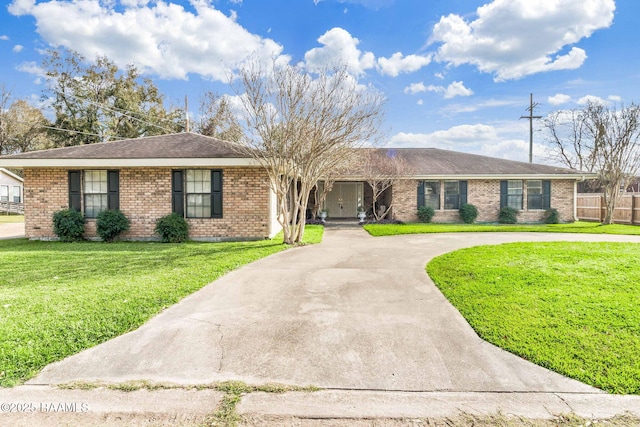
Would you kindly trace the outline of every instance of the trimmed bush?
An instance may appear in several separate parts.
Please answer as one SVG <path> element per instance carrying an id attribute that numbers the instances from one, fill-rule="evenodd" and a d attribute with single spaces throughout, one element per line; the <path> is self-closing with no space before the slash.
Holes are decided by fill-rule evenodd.
<path id="1" fill-rule="evenodd" d="M 172 213 L 157 220 L 155 228 L 155 233 L 159 235 L 163 243 L 179 243 L 189 239 L 189 225 L 183 217 L 175 213 Z"/>
<path id="2" fill-rule="evenodd" d="M 423 206 L 419 208 L 418 207 L 417 215 L 420 221 L 424 223 L 428 223 L 432 221 L 431 220 L 435 213 L 434 209 L 431 207 Z"/>
<path id="3" fill-rule="evenodd" d="M 463 204 L 460 208 L 460 215 L 464 223 L 469 224 L 473 224 L 478 216 L 478 211 L 476 207 L 472 204 Z"/>
<path id="4" fill-rule="evenodd" d="M 501 208 L 499 212 L 499 223 L 506 224 L 514 224 L 517 222 L 517 218 L 518 211 L 515 209 L 511 207 L 506 206 L 502 208 Z"/>
<path id="5" fill-rule="evenodd" d="M 560 217 L 559 213 L 556 209 L 553 208 L 546 210 L 543 217 L 543 221 L 547 224 L 558 224 L 560 221 Z"/>
<path id="6" fill-rule="evenodd" d="M 96 221 L 96 231 L 105 242 L 113 242 L 116 237 L 129 230 L 130 223 L 127 217 L 120 210 L 104 210 L 98 214 Z"/>
<path id="7" fill-rule="evenodd" d="M 53 232 L 64 242 L 71 242 L 81 240 L 84 233 L 84 225 L 86 221 L 82 213 L 73 209 L 67 209 L 58 211 L 53 214 Z"/>

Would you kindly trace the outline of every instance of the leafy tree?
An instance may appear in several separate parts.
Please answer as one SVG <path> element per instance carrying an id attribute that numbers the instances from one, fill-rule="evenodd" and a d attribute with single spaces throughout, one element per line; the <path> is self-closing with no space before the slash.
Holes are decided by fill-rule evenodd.
<path id="1" fill-rule="evenodd" d="M 332 171 L 351 161 L 353 149 L 380 137 L 380 123 L 383 113 L 383 99 L 381 95 L 362 87 L 343 69 L 324 71 L 313 75 L 291 65 L 274 64 L 274 69 L 270 71 L 252 64 L 240 70 L 237 89 L 245 109 L 246 137 L 242 140 L 246 153 L 266 169 L 272 190 L 276 193 L 280 214 L 278 219 L 283 228 L 284 242 L 290 244 L 299 243 L 303 237 L 306 212 L 310 193 L 314 186 Z"/>
<path id="2" fill-rule="evenodd" d="M 48 148 L 50 144 L 45 127 L 50 124 L 39 109 L 30 105 L 25 99 L 19 99 L 11 102 L 11 93 L 2 86 L 0 86 L 0 155 L 31 151 L 39 149 Z"/>
<path id="3" fill-rule="evenodd" d="M 220 96 L 208 90 L 202 97 L 200 103 L 200 119 L 196 125 L 195 132 L 208 136 L 227 141 L 238 142 L 243 138 L 244 134 L 243 130 L 233 110 L 230 98 L 226 95 Z"/>
<path id="4" fill-rule="evenodd" d="M 49 83 L 50 95 L 44 97 L 51 103 L 55 116 L 53 127 L 64 130 L 51 130 L 51 136 L 56 146 L 68 146 L 100 142 L 112 139 L 130 138 L 179 132 L 183 127 L 183 112 L 179 109 L 167 110 L 164 106 L 164 97 L 150 79 L 142 79 L 138 69 L 133 65 L 128 65 L 123 72 L 110 60 L 105 56 L 97 56 L 94 62 L 88 62 L 84 56 L 74 51 L 50 51 L 43 64 Z"/>

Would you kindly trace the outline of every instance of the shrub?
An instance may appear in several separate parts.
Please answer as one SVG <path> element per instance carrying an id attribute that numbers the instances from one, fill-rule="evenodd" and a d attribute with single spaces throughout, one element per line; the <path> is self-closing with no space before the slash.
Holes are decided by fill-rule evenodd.
<path id="1" fill-rule="evenodd" d="M 105 242 L 111 242 L 119 235 L 129 230 L 130 223 L 127 217 L 120 210 L 104 210 L 98 214 L 96 221 L 96 231 Z"/>
<path id="2" fill-rule="evenodd" d="M 472 204 L 463 204 L 460 208 L 460 215 L 464 223 L 471 224 L 475 221 L 478 216 L 478 211 L 476 207 Z"/>
<path id="3" fill-rule="evenodd" d="M 179 243 L 188 240 L 189 236 L 189 225 L 183 217 L 175 213 L 172 213 L 157 220 L 155 228 L 155 233 L 159 235 L 163 243 Z"/>
<path id="4" fill-rule="evenodd" d="M 517 210 L 511 207 L 506 206 L 506 207 L 501 208 L 499 212 L 499 222 L 503 224 L 515 224 L 517 221 L 516 215 L 517 217 L 518 212 Z"/>
<path id="5" fill-rule="evenodd" d="M 417 215 L 420 221 L 424 223 L 428 223 L 432 221 L 431 220 L 435 213 L 434 209 L 432 207 L 422 206 L 418 208 Z"/>
<path id="6" fill-rule="evenodd" d="M 84 233 L 84 229 L 85 219 L 82 213 L 73 209 L 67 209 L 58 211 L 53 214 L 53 225 L 54 233 L 59 237 L 61 241 L 70 242 L 81 240 Z"/>
<path id="7" fill-rule="evenodd" d="M 558 224 L 560 221 L 560 217 L 559 213 L 556 209 L 553 208 L 546 210 L 544 214 L 543 219 L 546 224 Z"/>

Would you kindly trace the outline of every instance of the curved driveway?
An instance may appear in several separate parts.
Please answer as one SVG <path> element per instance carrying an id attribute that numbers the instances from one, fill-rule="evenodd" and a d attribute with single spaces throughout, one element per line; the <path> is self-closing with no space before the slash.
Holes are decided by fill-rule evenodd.
<path id="1" fill-rule="evenodd" d="M 640 238 L 631 236 L 523 233 L 472 233 L 416 235 L 372 238 L 361 228 L 343 229 L 327 228 L 322 244 L 291 249 L 250 264 L 223 277 L 163 312 L 135 331 L 46 367 L 30 384 L 56 384 L 79 380 L 117 382 L 140 379 L 188 384 L 201 384 L 231 379 L 255 383 L 275 382 L 341 389 L 421 391 L 498 391 L 599 393 L 595 389 L 536 366 L 481 340 L 437 289 L 423 269 L 431 257 L 463 247 L 517 241 L 619 241 L 640 242 Z"/>

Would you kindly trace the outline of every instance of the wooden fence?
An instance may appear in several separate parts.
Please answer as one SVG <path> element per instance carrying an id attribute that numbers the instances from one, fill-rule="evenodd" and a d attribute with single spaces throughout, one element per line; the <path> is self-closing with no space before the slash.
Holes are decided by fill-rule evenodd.
<path id="1" fill-rule="evenodd" d="M 579 193 L 577 196 L 577 213 L 578 219 L 588 221 L 595 221 L 600 222 L 604 220 L 606 209 L 604 205 L 604 198 L 602 194 L 597 193 Z M 614 212 L 614 223 L 623 224 L 640 225 L 640 194 L 627 194 L 622 197 L 617 206 Z"/>
<path id="2" fill-rule="evenodd" d="M 24 212 L 24 207 L 23 203 L 10 202 L 6 201 L 0 201 L 0 213 L 3 214 L 8 214 L 12 213 L 19 214 L 23 214 Z"/>

